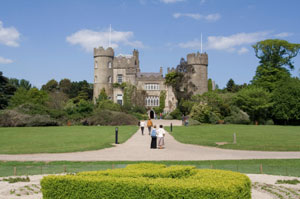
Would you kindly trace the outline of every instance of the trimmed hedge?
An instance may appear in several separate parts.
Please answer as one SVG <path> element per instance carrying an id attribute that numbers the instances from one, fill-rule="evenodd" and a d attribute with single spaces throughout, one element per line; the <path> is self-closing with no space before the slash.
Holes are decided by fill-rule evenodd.
<path id="1" fill-rule="evenodd" d="M 192 166 L 176 166 L 166 167 L 165 165 L 149 164 L 140 164 L 138 165 L 131 165 L 123 169 L 119 169 L 103 171 L 89 172 L 83 172 L 76 175 L 54 176 L 47 176 L 43 178 L 41 182 L 43 197 L 45 199 L 63 198 L 66 199 L 94 199 L 98 198 L 115 199 L 153 199 L 157 198 L 162 199 L 176 198 L 218 199 L 251 199 L 251 183 L 248 177 L 240 173 L 220 170 L 198 169 Z"/>

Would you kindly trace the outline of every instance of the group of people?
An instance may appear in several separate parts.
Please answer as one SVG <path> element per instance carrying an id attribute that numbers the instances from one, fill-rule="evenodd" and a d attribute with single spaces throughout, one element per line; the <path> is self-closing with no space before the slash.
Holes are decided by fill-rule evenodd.
<path id="1" fill-rule="evenodd" d="M 163 125 L 159 125 L 159 128 L 157 128 L 157 126 L 153 124 L 150 118 L 149 118 L 147 122 L 148 132 L 151 137 L 151 143 L 150 148 L 153 149 L 157 149 L 155 148 L 162 149 L 164 148 L 164 144 L 165 130 L 163 129 Z M 142 135 L 144 135 L 145 122 L 143 121 L 142 120 L 139 124 L 139 127 L 140 125 Z"/>

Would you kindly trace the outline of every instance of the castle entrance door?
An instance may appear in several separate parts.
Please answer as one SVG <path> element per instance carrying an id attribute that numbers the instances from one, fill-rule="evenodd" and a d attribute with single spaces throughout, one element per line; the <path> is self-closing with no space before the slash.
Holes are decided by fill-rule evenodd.
<path id="1" fill-rule="evenodd" d="M 150 110 L 150 118 L 153 119 L 154 119 L 154 111 L 152 110 Z"/>

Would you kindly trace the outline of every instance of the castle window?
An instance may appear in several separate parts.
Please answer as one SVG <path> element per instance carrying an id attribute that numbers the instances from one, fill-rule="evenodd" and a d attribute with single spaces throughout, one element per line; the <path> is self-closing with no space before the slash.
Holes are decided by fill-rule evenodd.
<path id="1" fill-rule="evenodd" d="M 95 68 L 98 68 L 98 64 L 96 60 L 95 64 Z"/>
<path id="2" fill-rule="evenodd" d="M 117 97 L 117 103 L 121 105 L 122 105 L 122 103 L 123 99 L 122 94 L 118 94 Z"/>
<path id="3" fill-rule="evenodd" d="M 117 81 L 120 85 L 123 81 L 123 79 L 122 74 L 118 74 L 117 77 Z"/>
<path id="4" fill-rule="evenodd" d="M 94 80 L 96 83 L 97 79 L 97 75 L 95 75 L 95 80 Z"/>
<path id="5" fill-rule="evenodd" d="M 159 84 L 145 84 L 145 90 L 159 90 Z"/>
<path id="6" fill-rule="evenodd" d="M 146 100 L 146 106 L 151 106 L 151 107 L 155 106 L 159 106 L 159 97 L 157 96 L 147 96 L 145 102 Z"/>
<path id="7" fill-rule="evenodd" d="M 108 78 L 108 83 L 112 83 L 112 79 L 110 75 Z"/>
<path id="8" fill-rule="evenodd" d="M 108 62 L 108 68 L 112 68 L 112 62 Z"/>

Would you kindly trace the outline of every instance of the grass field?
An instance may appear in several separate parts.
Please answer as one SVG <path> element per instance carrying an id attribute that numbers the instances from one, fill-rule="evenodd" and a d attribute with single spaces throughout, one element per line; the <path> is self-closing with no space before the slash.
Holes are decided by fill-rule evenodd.
<path id="1" fill-rule="evenodd" d="M 229 149 L 251 150 L 268 151 L 300 151 L 300 127 L 296 126 L 286 126 L 264 125 L 257 125 L 259 126 L 251 125 L 201 125 L 197 126 L 191 126 L 187 127 L 181 126 L 177 126 L 173 127 L 173 132 L 171 133 L 177 141 L 184 143 L 208 146 L 217 146 L 216 142 L 226 142 L 229 143 L 218 147 Z M 233 134 L 236 133 L 237 140 L 237 144 L 233 144 Z M 170 132 L 170 127 L 165 129 Z"/>
<path id="2" fill-rule="evenodd" d="M 111 126 L 64 126 L 62 127 L 32 127 L 0 128 L 0 154 L 18 154 L 41 153 L 54 153 L 69 152 L 93 150 L 111 147 L 115 140 L 115 127 Z M 119 126 L 119 143 L 123 143 L 133 135 L 137 131 L 138 127 L 134 126 Z"/>
<path id="3" fill-rule="evenodd" d="M 300 159 L 288 159 L 284 160 L 272 159 L 268 159 L 264 160 L 227 160 L 205 161 L 155 161 L 151 163 L 160 163 L 168 165 L 194 165 L 198 168 L 209 168 L 226 170 L 237 171 L 243 173 L 247 173 L 258 174 L 260 173 L 276 175 L 293 176 L 300 176 Z M 65 161 L 45 162 L 8 162 L 0 161 L 0 176 L 10 176 L 14 175 L 15 170 L 17 175 L 26 175 L 49 174 L 53 174 L 66 172 L 71 173 L 83 171 L 103 170 L 105 169 L 122 168 L 126 167 L 127 164 L 140 163 L 135 161 L 118 161 L 108 162 L 104 161 L 98 162 L 69 162 Z M 260 168 L 262 165 L 262 171 Z"/>

